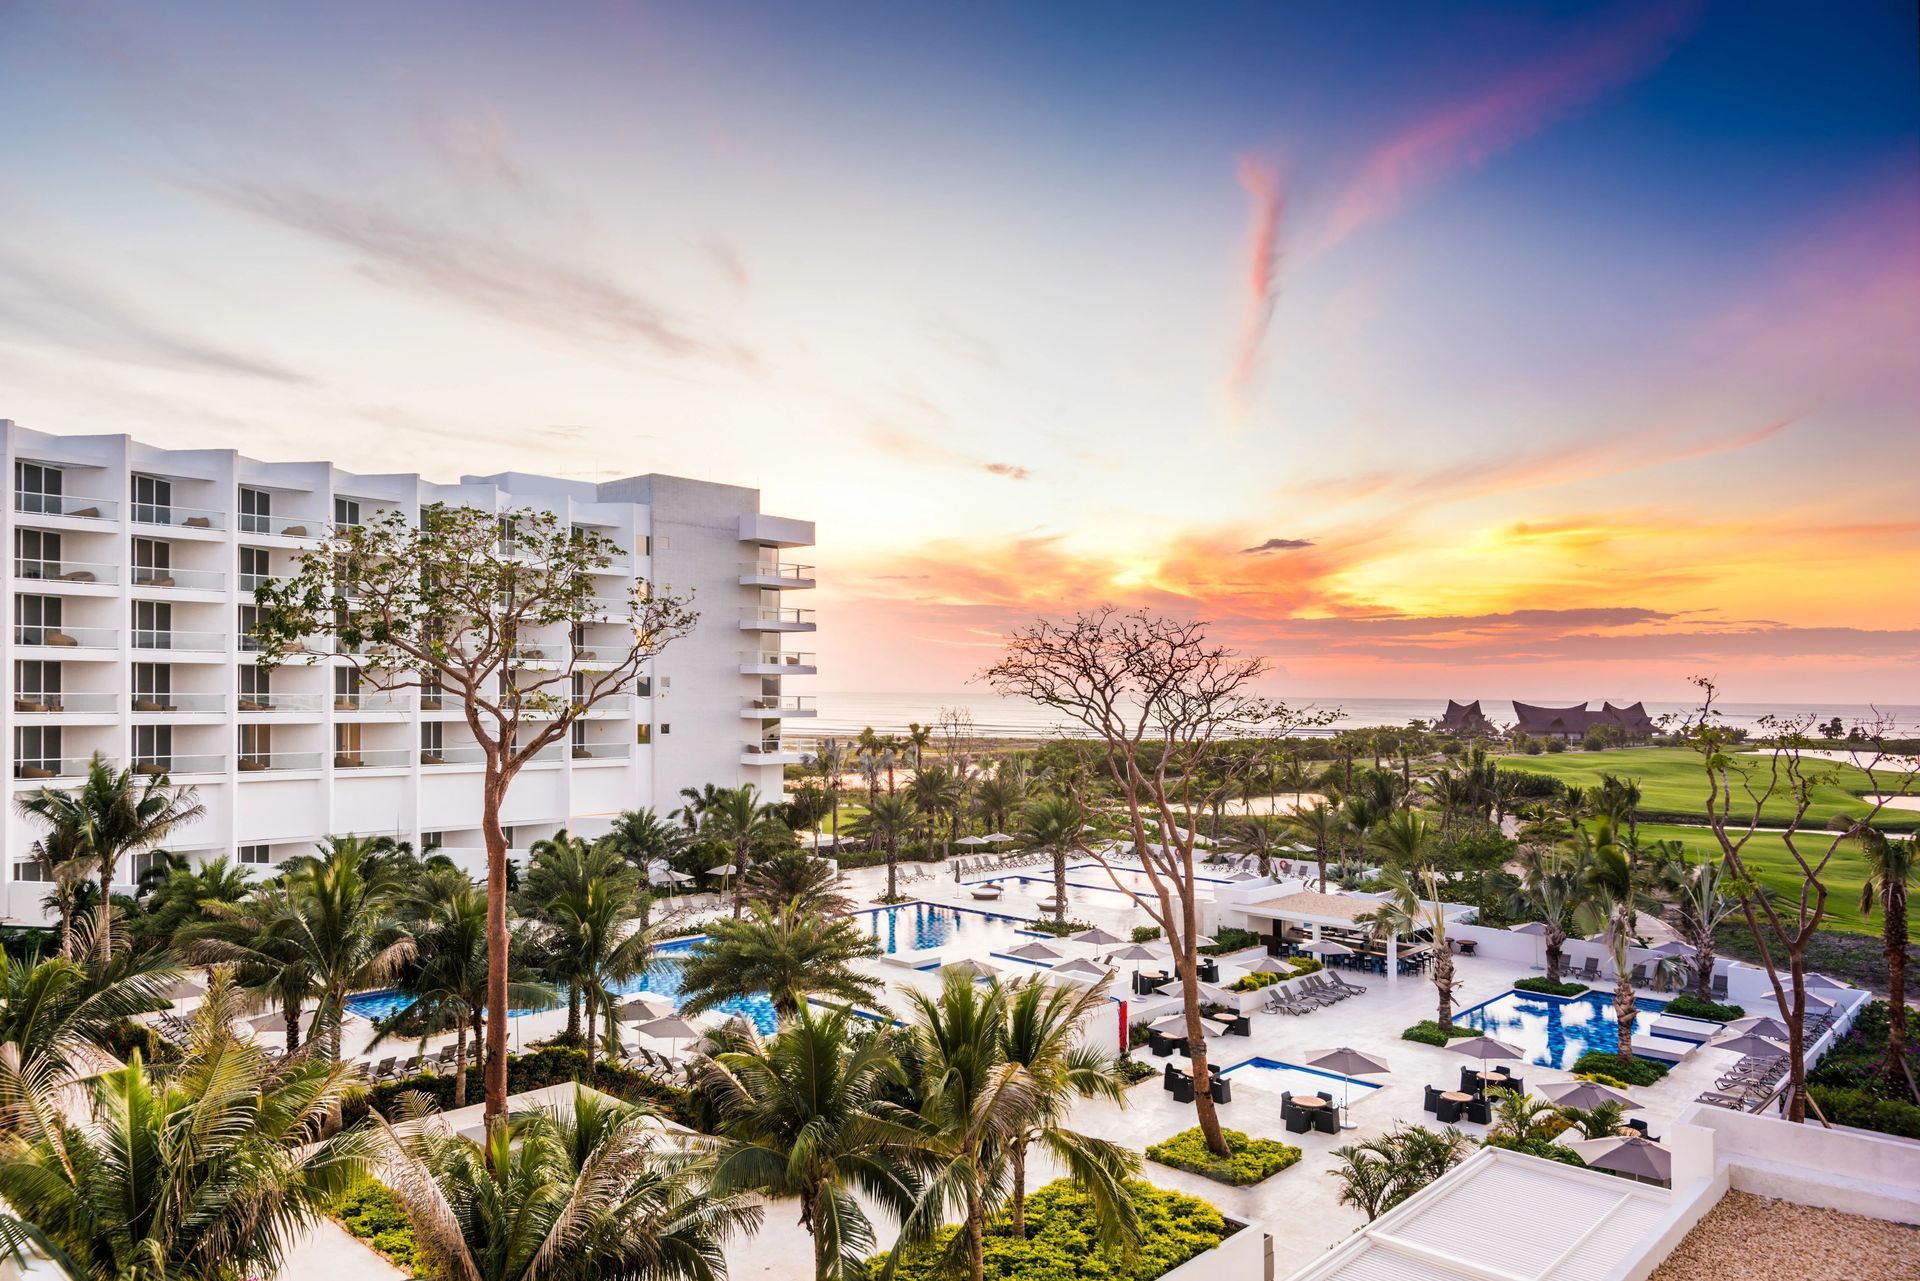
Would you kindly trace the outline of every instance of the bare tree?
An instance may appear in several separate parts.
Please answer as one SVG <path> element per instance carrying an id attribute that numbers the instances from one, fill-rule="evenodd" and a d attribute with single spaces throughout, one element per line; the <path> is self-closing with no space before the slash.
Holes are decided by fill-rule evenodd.
<path id="1" fill-rule="evenodd" d="M 1253 691 L 1268 665 L 1259 657 L 1243 657 L 1209 639 L 1206 625 L 1108 606 L 1061 622 L 1037 621 L 1010 636 L 1005 654 L 981 676 L 998 693 L 1026 698 L 1060 712 L 1093 737 L 1100 763 L 1119 800 L 1119 815 L 1151 890 L 1137 897 L 1170 946 L 1182 990 L 1199 1125 L 1212 1152 L 1229 1154 L 1212 1098 L 1199 994 L 1195 835 L 1196 817 L 1208 809 L 1218 788 L 1237 785 L 1237 773 L 1216 768 L 1237 740 L 1260 734 L 1278 735 L 1305 722 L 1301 716 Z M 1106 848 L 1091 846 L 1082 833 L 1077 846 L 1107 869 L 1116 887 L 1123 889 Z M 1099 808 L 1077 780 L 1066 785 L 1091 812 Z"/>
<path id="2" fill-rule="evenodd" d="M 1758 737 L 1746 742 L 1723 723 L 1715 706 L 1718 690 L 1712 679 L 1697 677 L 1692 682 L 1702 691 L 1702 704 L 1680 730 L 1700 754 L 1708 783 L 1707 811 L 1710 827 L 1789 1032 L 1786 1118 L 1803 1122 L 1810 1102 L 1805 1079 L 1806 953 L 1826 916 L 1829 872 L 1840 847 L 1867 834 L 1889 795 L 1909 792 L 1920 773 L 1920 760 L 1890 756 L 1883 743 L 1890 723 L 1881 716 L 1859 726 L 1850 762 L 1867 776 L 1871 797 L 1865 815 L 1832 817 L 1824 827 L 1810 817 L 1815 789 L 1834 773 L 1818 755 L 1810 755 L 1812 717 L 1765 717 Z M 1763 829 L 1782 840 L 1800 882 L 1797 891 L 1762 893 L 1745 857 L 1748 844 Z"/>
<path id="3" fill-rule="evenodd" d="M 488 866 L 488 964 L 485 1096 L 488 1121 L 505 1114 L 508 995 L 507 843 L 500 816 L 509 787 L 522 768 L 550 745 L 568 739 L 573 722 L 610 697 L 632 690 L 645 664 L 698 621 L 686 602 L 638 580 L 619 598 L 604 597 L 596 575 L 625 554 L 602 534 L 566 524 L 548 510 L 526 509 L 503 512 L 431 503 L 414 524 L 398 509 L 377 514 L 364 524 L 331 529 L 319 548 L 302 556 L 297 574 L 256 589 L 258 662 L 323 661 L 306 638 L 329 635 L 370 687 L 381 690 L 417 688 L 462 710 L 484 766 L 480 821 Z M 612 644 L 587 639 L 591 625 L 619 625 L 624 634 Z"/>

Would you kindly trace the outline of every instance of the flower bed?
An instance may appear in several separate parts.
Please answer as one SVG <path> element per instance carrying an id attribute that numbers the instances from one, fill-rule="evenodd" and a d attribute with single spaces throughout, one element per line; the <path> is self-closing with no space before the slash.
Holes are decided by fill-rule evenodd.
<path id="1" fill-rule="evenodd" d="M 1572 1070 L 1576 1075 L 1597 1074 L 1628 1085 L 1639 1086 L 1652 1085 L 1666 1076 L 1671 1066 L 1655 1060 L 1637 1057 L 1626 1058 L 1616 1053 L 1588 1051 L 1574 1063 Z"/>
<path id="2" fill-rule="evenodd" d="M 1208 1148 L 1201 1130 L 1195 1126 L 1147 1148 L 1145 1154 L 1149 1160 L 1235 1186 L 1244 1186 L 1257 1183 L 1301 1160 L 1302 1150 L 1274 1139 L 1257 1139 L 1237 1130 L 1223 1130 L 1223 1136 L 1232 1150 L 1231 1156 L 1220 1158 Z"/>
<path id="3" fill-rule="evenodd" d="M 1682 994 L 1668 999 L 1664 1012 L 1671 1015 L 1725 1023 L 1742 1017 L 1745 1012 L 1744 1007 L 1736 1004 L 1716 1003 L 1691 994 Z"/>
<path id="4" fill-rule="evenodd" d="M 1913 1103 L 1900 1067 L 1889 1053 L 1889 1008 L 1885 1001 L 1874 1001 L 1861 1011 L 1849 1033 L 1830 1049 L 1808 1078 L 1809 1091 L 1829 1121 L 1911 1138 L 1920 1138 L 1920 1106 Z M 1908 1045 L 1908 1068 L 1920 1076 L 1920 1046 Z"/>
<path id="5" fill-rule="evenodd" d="M 1402 1031 L 1401 1039 L 1434 1046 L 1445 1046 L 1450 1039 L 1475 1036 L 1480 1034 L 1478 1029 L 1456 1024 L 1443 1028 L 1436 1020 L 1424 1020 Z"/>
<path id="6" fill-rule="evenodd" d="M 984 1232 L 984 1277 L 989 1281 L 1150 1281 L 1216 1246 L 1230 1233 L 1219 1211 L 1200 1199 L 1135 1180 L 1128 1183 L 1142 1239 L 1132 1253 L 1100 1244 L 1090 1199 L 1064 1179 L 1032 1191 L 1026 1202 L 1026 1238 L 1012 1236 L 1010 1211 L 1003 1210 L 989 1217 Z M 898 1281 L 944 1281 L 953 1275 L 949 1254 L 959 1227 L 942 1228 L 929 1243 L 904 1250 L 892 1276 Z M 876 1281 L 886 1275 L 886 1254 L 867 1260 L 865 1273 Z"/>
<path id="7" fill-rule="evenodd" d="M 365 1178 L 352 1185 L 329 1208 L 329 1213 L 354 1236 L 364 1241 L 403 1272 L 415 1275 L 419 1266 L 419 1253 L 414 1232 L 397 1199 L 387 1187 L 372 1178 Z"/>
<path id="8" fill-rule="evenodd" d="M 1552 982 L 1544 977 L 1527 977 L 1514 980 L 1511 986 L 1517 990 L 1550 995 L 1560 997 L 1575 997 L 1590 991 L 1589 985 L 1576 982 Z"/>
<path id="9" fill-rule="evenodd" d="M 1095 928 L 1090 922 L 1071 920 L 1056 922 L 1049 917 L 1043 917 L 1028 921 L 1021 928 L 1027 931 L 1046 934 L 1057 937 L 1063 937 Z"/>

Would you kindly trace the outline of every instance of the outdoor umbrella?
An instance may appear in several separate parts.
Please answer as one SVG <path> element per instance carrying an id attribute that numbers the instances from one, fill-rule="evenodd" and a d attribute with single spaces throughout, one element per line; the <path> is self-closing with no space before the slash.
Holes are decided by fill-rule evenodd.
<path id="1" fill-rule="evenodd" d="M 732 874 L 735 868 L 733 863 L 729 862 L 706 869 L 706 874 L 717 876 L 724 876 Z"/>
<path id="2" fill-rule="evenodd" d="M 1226 1005 L 1233 1000 L 1234 994 L 1219 986 L 1199 981 L 1194 988 L 1203 1003 Z M 1184 985 L 1176 981 L 1161 989 L 1161 995 L 1185 997 Z"/>
<path id="3" fill-rule="evenodd" d="M 166 999 L 175 1001 L 204 996 L 207 990 L 204 985 L 190 978 L 182 977 L 166 983 L 161 989 L 160 994 Z"/>
<path id="4" fill-rule="evenodd" d="M 1231 882 L 1242 882 L 1266 879 L 1257 873 L 1245 870 L 1235 870 L 1225 875 L 1222 879 Z"/>
<path id="5" fill-rule="evenodd" d="M 1810 974 L 1805 977 L 1805 986 L 1809 988 L 1822 988 L 1832 990 L 1851 990 L 1849 985 L 1839 980 L 1831 978 L 1822 974 Z"/>
<path id="6" fill-rule="evenodd" d="M 1625 1110 L 1637 1110 L 1641 1106 L 1623 1093 L 1593 1081 L 1575 1080 L 1574 1081 L 1543 1084 L 1536 1089 L 1540 1096 L 1559 1107 L 1588 1109 L 1607 1103 L 1617 1103 Z"/>
<path id="7" fill-rule="evenodd" d="M 1656 953 L 1668 958 L 1676 958 L 1692 954 L 1695 950 L 1693 946 L 1677 938 L 1668 940 L 1651 949 Z"/>
<path id="8" fill-rule="evenodd" d="M 1787 1051 L 1786 1046 L 1770 1038 L 1750 1033 L 1738 1033 L 1729 1037 L 1710 1040 L 1705 1043 L 1705 1047 L 1745 1055 L 1766 1056 L 1772 1058 L 1783 1057 Z"/>
<path id="9" fill-rule="evenodd" d="M 995 967 L 971 958 L 965 958 L 940 966 L 940 972 L 944 974 L 955 972 L 965 973 L 974 978 L 990 978 L 996 975 L 998 971 Z"/>
<path id="10" fill-rule="evenodd" d="M 1310 1052 L 1305 1066 L 1340 1074 L 1343 1085 L 1341 1108 L 1344 1128 L 1351 1076 L 1381 1074 L 1390 1071 L 1386 1064 L 1348 1046 Z"/>
<path id="11" fill-rule="evenodd" d="M 1788 1041 L 1790 1034 L 1790 1030 L 1785 1023 L 1771 1016 L 1760 1015 L 1741 1018 L 1726 1024 L 1726 1032 L 1738 1034 L 1748 1034 L 1782 1042 Z"/>
<path id="12" fill-rule="evenodd" d="M 1485 1073 L 1487 1062 L 1492 1059 L 1520 1060 L 1524 1058 L 1523 1052 L 1507 1043 L 1483 1035 L 1465 1039 L 1449 1040 L 1446 1049 L 1478 1058 L 1481 1062 L 1481 1071 Z"/>
<path id="13" fill-rule="evenodd" d="M 1321 939 L 1299 945 L 1299 950 L 1324 956 L 1352 955 L 1354 949 L 1336 941 Z"/>
<path id="14" fill-rule="evenodd" d="M 1250 967 L 1251 971 L 1281 974 L 1287 974 L 1291 972 L 1292 966 L 1286 958 L 1270 956 L 1263 956 Z"/>
<path id="15" fill-rule="evenodd" d="M 1097 927 L 1069 935 L 1069 941 L 1100 946 L 1106 946 L 1124 943 L 1128 940 Z"/>
<path id="16" fill-rule="evenodd" d="M 1590 1166 L 1636 1177 L 1664 1182 L 1670 1180 L 1672 1171 L 1672 1157 L 1669 1149 L 1645 1137 L 1610 1136 L 1605 1138 L 1570 1142 L 1566 1145 Z"/>
<path id="17" fill-rule="evenodd" d="M 1217 941 L 1213 936 L 1206 934 L 1201 934 L 1193 939 L 1193 943 L 1196 948 L 1215 945 Z"/>
<path id="18" fill-rule="evenodd" d="M 1543 935 L 1548 931 L 1549 927 L 1546 922 L 1531 921 L 1511 927 L 1511 932 L 1539 936 Z"/>
<path id="19" fill-rule="evenodd" d="M 1112 974 L 1111 968 L 1086 959 L 1074 959 L 1052 967 L 1050 972 L 1054 974 L 1084 976 L 1096 978 Z"/>
<path id="20" fill-rule="evenodd" d="M 631 997 L 617 1006 L 615 1010 L 616 1020 L 623 1021 L 664 1018 L 676 1014 L 677 1008 L 672 1000 L 643 993 Z"/>
<path id="21" fill-rule="evenodd" d="M 1019 959 L 1035 961 L 1048 961 L 1062 959 L 1066 954 L 1044 943 L 1034 942 L 1010 950 L 1005 954 Z"/>
<path id="22" fill-rule="evenodd" d="M 957 839 L 953 844 L 970 847 L 977 847 L 990 844 L 987 838 L 981 836 L 969 835 Z"/>
<path id="23" fill-rule="evenodd" d="M 1164 955 L 1144 945 L 1135 943 L 1110 954 L 1107 959 L 1111 961 L 1157 961 L 1165 959 Z"/>
<path id="24" fill-rule="evenodd" d="M 702 1035 L 701 1030 L 677 1014 L 638 1025 L 635 1030 L 638 1034 L 670 1041 L 673 1053 L 677 1053 L 677 1045 L 680 1040 L 697 1038 Z"/>
<path id="25" fill-rule="evenodd" d="M 1167 1035 L 1182 1037 L 1187 1036 L 1187 1026 L 1184 1014 L 1166 1016 L 1150 1025 L 1151 1029 Z M 1217 1037 L 1225 1034 L 1225 1030 L 1203 1019 L 1201 1023 L 1205 1037 Z"/>
<path id="26" fill-rule="evenodd" d="M 983 842 L 990 844 L 1007 842 L 1015 840 L 1015 837 L 1004 833 L 996 832 L 992 832 L 987 834 L 981 838 Z"/>

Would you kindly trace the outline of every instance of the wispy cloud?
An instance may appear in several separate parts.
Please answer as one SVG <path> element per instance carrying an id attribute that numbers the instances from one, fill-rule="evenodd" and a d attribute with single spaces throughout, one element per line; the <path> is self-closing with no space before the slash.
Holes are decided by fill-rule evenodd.
<path id="1" fill-rule="evenodd" d="M 1290 538 L 1272 537 L 1261 543 L 1241 549 L 1241 555 L 1255 555 L 1275 551 L 1304 549 L 1315 545 L 1314 540 L 1301 538 Z"/>
<path id="2" fill-rule="evenodd" d="M 992 474 L 1018 480 L 1024 480 L 1029 479 L 1031 474 L 1028 468 L 1019 465 L 997 462 L 985 463 L 985 469 Z"/>
<path id="3" fill-rule="evenodd" d="M 745 290 L 751 285 L 751 276 L 743 258 L 734 244 L 723 237 L 710 236 L 702 244 L 702 250 L 705 255 L 726 280 L 738 290 Z"/>
<path id="4" fill-rule="evenodd" d="M 1241 157 L 1238 167 L 1238 181 L 1250 199 L 1251 209 L 1246 251 L 1243 314 L 1228 383 L 1229 398 L 1236 412 L 1244 410 L 1250 383 L 1257 369 L 1261 349 L 1270 327 L 1278 295 L 1279 237 L 1285 202 L 1277 167 L 1251 157 Z"/>
<path id="5" fill-rule="evenodd" d="M 114 294 L 73 274 L 60 273 L 0 255 L 0 332 L 94 356 L 132 364 L 228 374 L 292 384 L 310 382 L 305 375 L 269 360 L 230 349 L 164 326 Z"/>
<path id="6" fill-rule="evenodd" d="M 1597 98 L 1652 71 L 1662 64 L 1699 17 L 1697 2 L 1654 5 L 1577 30 L 1549 54 L 1504 73 L 1479 90 L 1431 109 L 1371 151 L 1337 198 L 1328 219 L 1312 240 L 1315 253 L 1331 248 L 1359 230 L 1391 217 L 1427 190 L 1506 151 Z"/>

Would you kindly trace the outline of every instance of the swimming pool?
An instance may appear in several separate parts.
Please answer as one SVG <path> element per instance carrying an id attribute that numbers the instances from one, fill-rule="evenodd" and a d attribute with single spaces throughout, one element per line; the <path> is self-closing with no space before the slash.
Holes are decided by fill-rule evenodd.
<path id="1" fill-rule="evenodd" d="M 887 954 L 940 947 L 959 942 L 978 945 L 981 951 L 1005 951 L 1042 935 L 1021 929 L 1021 918 L 978 910 L 915 902 L 859 912 L 855 916 L 865 918 L 867 932 Z"/>
<path id="2" fill-rule="evenodd" d="M 1381 1088 L 1378 1084 L 1358 1078 L 1344 1076 L 1262 1057 L 1256 1057 L 1223 1069 L 1222 1073 L 1270 1092 L 1276 1097 L 1283 1092 L 1299 1094 L 1316 1094 L 1326 1090 L 1339 1100 L 1344 1087 L 1348 1101 L 1360 1101 L 1367 1092 Z"/>
<path id="3" fill-rule="evenodd" d="M 1120 912 L 1135 910 L 1154 894 L 1150 878 L 1143 871 L 1117 866 L 1110 872 L 1096 863 L 1081 863 L 1067 868 L 1068 899 L 1070 906 Z M 1038 870 L 989 878 L 974 883 L 1010 883 L 1020 890 L 1050 899 L 1054 888 L 1051 872 L 1043 868 Z M 1220 879 L 1196 875 L 1194 880 L 1199 901 L 1211 901 L 1210 885 L 1224 883 Z"/>
<path id="4" fill-rule="evenodd" d="M 1547 1067 L 1567 1068 L 1587 1051 L 1619 1052 L 1618 1025 L 1611 997 L 1598 991 L 1567 999 L 1517 991 L 1510 991 L 1454 1016 L 1455 1023 L 1471 1027 L 1521 1048 L 1530 1062 Z M 1689 1043 L 1653 1036 L 1650 1027 L 1666 1003 L 1642 998 L 1637 1001 L 1633 1036 L 1636 1056 L 1675 1061 L 1694 1047 Z"/>

